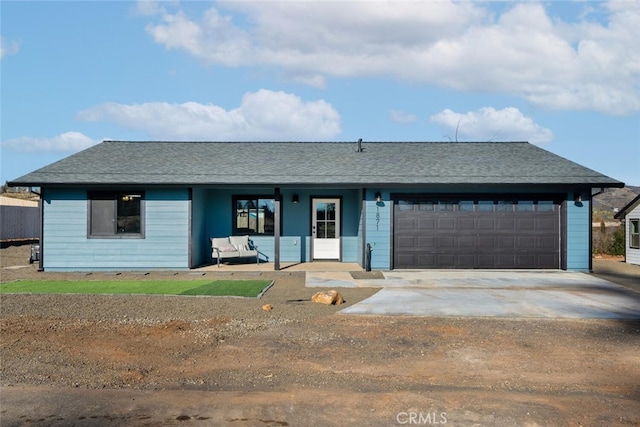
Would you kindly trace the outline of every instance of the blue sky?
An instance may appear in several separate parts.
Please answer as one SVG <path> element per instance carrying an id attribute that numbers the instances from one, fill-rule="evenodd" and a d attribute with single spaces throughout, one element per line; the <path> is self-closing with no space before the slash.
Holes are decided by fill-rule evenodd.
<path id="1" fill-rule="evenodd" d="M 0 1 L 2 47 L 1 52 L 1 182 L 9 181 L 106 139 L 129 140 L 218 140 L 383 141 L 526 141 L 631 185 L 640 184 L 640 1 L 555 1 L 539 2 L 355 1 L 189 1 L 134 2 L 124 1 Z"/>

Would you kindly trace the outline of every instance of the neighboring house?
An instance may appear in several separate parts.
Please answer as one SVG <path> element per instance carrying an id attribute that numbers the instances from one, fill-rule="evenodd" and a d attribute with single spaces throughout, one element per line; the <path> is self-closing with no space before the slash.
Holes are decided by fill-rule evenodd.
<path id="1" fill-rule="evenodd" d="M 0 239 L 1 243 L 32 241 L 38 239 L 40 235 L 40 213 L 37 201 L 19 199 L 11 197 L 0 196 Z"/>
<path id="2" fill-rule="evenodd" d="M 625 242 L 625 259 L 627 263 L 640 265 L 640 195 L 639 195 L 619 211 L 615 216 L 616 219 L 622 219 L 625 224 L 626 235 Z"/>
<path id="3" fill-rule="evenodd" d="M 14 180 L 9 186 L 41 186 L 43 232 L 40 255 L 41 269 L 54 270 L 189 269 L 212 262 L 209 238 L 250 234 L 263 259 L 272 262 L 276 271 L 282 263 L 333 260 L 366 265 L 369 244 L 372 269 L 566 269 L 584 271 L 591 270 L 591 196 L 595 189 L 625 186 L 618 181 L 525 142 L 303 142 L 136 142 L 106 141 Z"/>

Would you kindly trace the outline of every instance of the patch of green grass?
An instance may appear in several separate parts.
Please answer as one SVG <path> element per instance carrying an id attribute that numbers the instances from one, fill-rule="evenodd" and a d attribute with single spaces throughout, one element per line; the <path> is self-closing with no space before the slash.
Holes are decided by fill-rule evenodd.
<path id="1" fill-rule="evenodd" d="M 270 284 L 269 280 L 175 280 L 160 281 L 156 280 L 149 280 L 145 281 L 19 281 L 0 284 L 0 293 L 50 293 L 63 294 L 67 293 L 80 294 L 145 294 L 227 296 L 256 297 Z"/>

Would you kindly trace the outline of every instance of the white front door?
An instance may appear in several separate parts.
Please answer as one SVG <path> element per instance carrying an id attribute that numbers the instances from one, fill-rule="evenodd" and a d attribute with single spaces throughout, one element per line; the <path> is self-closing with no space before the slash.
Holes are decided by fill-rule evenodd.
<path id="1" fill-rule="evenodd" d="M 312 206 L 312 229 L 313 259 L 318 260 L 340 260 L 340 199 L 321 199 L 313 199 Z"/>

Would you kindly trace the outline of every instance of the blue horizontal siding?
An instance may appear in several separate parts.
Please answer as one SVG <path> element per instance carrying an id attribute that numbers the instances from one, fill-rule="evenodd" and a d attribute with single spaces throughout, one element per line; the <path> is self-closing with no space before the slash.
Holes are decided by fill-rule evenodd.
<path id="1" fill-rule="evenodd" d="M 589 271 L 591 254 L 590 251 L 590 232 L 591 227 L 590 218 L 590 200 L 585 198 L 579 204 L 572 200 L 572 194 L 568 194 L 567 211 L 567 228 L 566 232 L 567 248 L 567 252 L 566 257 L 568 270 L 583 271 Z"/>
<path id="2" fill-rule="evenodd" d="M 392 203 L 388 201 L 391 197 L 388 191 L 382 193 L 383 202 L 378 203 L 374 201 L 375 191 L 368 191 L 366 199 L 366 216 L 365 220 L 366 232 L 366 243 L 370 243 L 373 248 L 371 255 L 371 265 L 372 269 L 387 270 L 391 268 L 390 262 L 391 246 L 391 215 Z"/>
<path id="3" fill-rule="evenodd" d="M 187 190 L 150 190 L 145 193 L 145 234 L 143 239 L 121 238 L 103 239 L 87 237 L 88 206 L 85 190 L 47 189 L 44 195 L 45 199 L 44 209 L 43 266 L 47 271 L 74 271 L 148 269 L 184 269 L 189 267 L 189 202 Z"/>
<path id="4" fill-rule="evenodd" d="M 359 262 L 358 256 L 359 252 L 360 238 L 357 236 L 346 236 L 341 239 L 342 262 L 349 263 L 355 263 Z"/>

